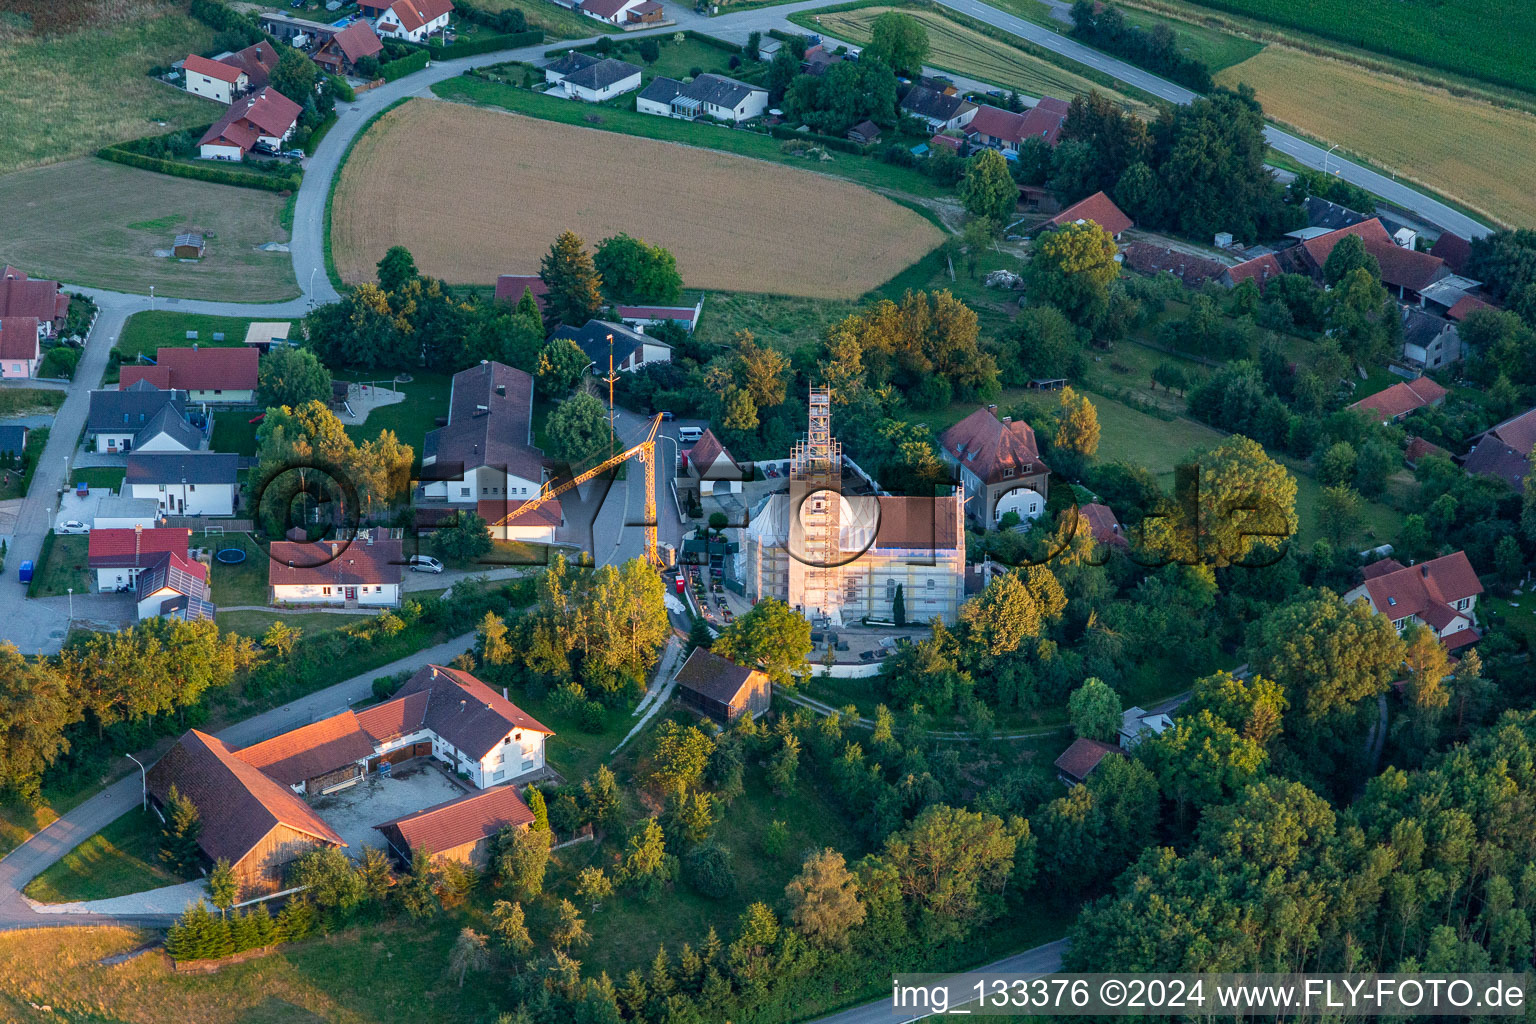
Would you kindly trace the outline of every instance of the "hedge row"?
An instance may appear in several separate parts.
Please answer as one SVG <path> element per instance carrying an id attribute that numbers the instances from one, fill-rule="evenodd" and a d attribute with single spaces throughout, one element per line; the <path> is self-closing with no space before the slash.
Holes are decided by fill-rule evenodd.
<path id="1" fill-rule="evenodd" d="M 424 69 L 431 58 L 431 54 L 424 48 L 408 56 L 383 64 L 380 69 L 380 76 L 387 82 L 392 82 L 409 74 Z"/>
<path id="2" fill-rule="evenodd" d="M 773 138 L 786 139 L 808 140 L 829 148 L 858 155 L 866 154 L 866 147 L 847 138 L 825 135 L 808 131 L 799 131 L 786 125 L 776 125 L 768 130 Z"/>
<path id="3" fill-rule="evenodd" d="M 545 40 L 543 30 L 528 30 L 523 32 L 486 36 L 470 39 L 444 46 L 434 46 L 429 44 L 429 51 L 433 59 L 451 59 L 540 44 Z"/>
<path id="4" fill-rule="evenodd" d="M 261 173 L 213 164 L 204 166 L 148 156 L 132 152 L 117 146 L 100 149 L 96 154 L 101 158 L 129 166 L 194 180 L 258 189 L 281 193 L 296 191 L 300 185 L 301 175 L 286 176 Z"/>

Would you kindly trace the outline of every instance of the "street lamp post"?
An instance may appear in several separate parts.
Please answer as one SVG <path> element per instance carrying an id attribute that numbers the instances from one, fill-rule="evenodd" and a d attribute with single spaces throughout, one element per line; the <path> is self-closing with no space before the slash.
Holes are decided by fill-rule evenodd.
<path id="1" fill-rule="evenodd" d="M 73 588 L 67 588 L 67 592 L 69 600 L 69 618 L 71 625 L 73 620 L 73 611 L 72 598 Z"/>
<path id="2" fill-rule="evenodd" d="M 141 810 L 147 810 L 147 777 L 145 771 L 145 766 L 135 757 L 131 753 L 124 756 L 126 756 L 136 764 L 141 769 Z"/>
<path id="3" fill-rule="evenodd" d="M 314 293 L 314 280 L 318 267 L 312 267 L 311 276 L 309 284 L 308 295 L 310 306 L 313 308 L 315 304 Z"/>
<path id="4" fill-rule="evenodd" d="M 154 285 L 150 285 L 150 308 L 152 312 L 154 308 Z"/>
<path id="5" fill-rule="evenodd" d="M 1324 166 L 1323 170 L 1325 174 L 1329 173 L 1329 158 L 1332 152 L 1337 149 L 1339 144 L 1335 144 L 1329 148 L 1325 154 Z"/>

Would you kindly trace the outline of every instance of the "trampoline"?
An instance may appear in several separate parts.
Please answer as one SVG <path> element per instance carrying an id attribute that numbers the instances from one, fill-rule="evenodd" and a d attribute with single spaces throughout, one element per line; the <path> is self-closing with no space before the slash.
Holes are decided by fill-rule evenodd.
<path id="1" fill-rule="evenodd" d="M 240 548 L 228 548 L 217 551 L 215 557 L 218 561 L 224 564 L 238 564 L 244 562 L 247 557 L 246 551 Z"/>

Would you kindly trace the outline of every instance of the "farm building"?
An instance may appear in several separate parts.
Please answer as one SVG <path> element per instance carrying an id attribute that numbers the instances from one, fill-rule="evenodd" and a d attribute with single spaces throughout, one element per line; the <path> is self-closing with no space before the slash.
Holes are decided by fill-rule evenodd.
<path id="1" fill-rule="evenodd" d="M 1036 137 L 1054 147 L 1070 106 L 1067 102 L 1044 96 L 1035 106 L 1024 112 L 1018 113 L 987 105 L 981 105 L 963 129 L 969 142 L 1000 150 L 1006 154 L 1016 154 L 1025 140 Z"/>
<path id="2" fill-rule="evenodd" d="M 279 41 L 300 48 L 327 40 L 337 33 L 337 28 L 333 25 L 300 18 L 278 12 L 264 12 L 259 17 L 259 24 L 263 32 Z"/>
<path id="3" fill-rule="evenodd" d="M 941 434 L 941 450 L 945 461 L 958 470 L 967 501 L 968 514 L 985 527 L 992 527 L 1011 510 L 1026 522 L 1041 517 L 1045 511 L 1051 470 L 1041 458 L 1033 430 L 1027 423 L 1007 417 L 1000 420 L 990 408 L 983 406 Z"/>
<path id="4" fill-rule="evenodd" d="M 169 452 L 133 452 L 128 455 L 124 487 L 130 497 L 155 499 L 163 514 L 181 516 L 232 516 L 235 507 L 239 456 L 205 451 Z"/>
<path id="5" fill-rule="evenodd" d="M 701 74 L 689 84 L 659 76 L 652 80 L 637 97 L 638 112 L 691 120 L 702 116 L 737 123 L 761 116 L 767 110 L 768 96 L 766 89 L 714 74 Z"/>
<path id="6" fill-rule="evenodd" d="M 391 608 L 400 606 L 404 559 L 402 542 L 381 529 L 362 530 L 354 540 L 305 540 L 302 529 L 295 528 L 295 538 L 271 543 L 268 560 L 269 596 L 272 604 L 320 605 Z"/>
<path id="7" fill-rule="evenodd" d="M 702 299 L 693 306 L 617 306 L 615 311 L 621 321 L 627 326 L 643 328 L 657 326 L 667 323 L 676 324 L 691 333 L 695 329 L 702 310 Z"/>
<path id="8" fill-rule="evenodd" d="M 0 379 L 30 378 L 35 374 L 40 360 L 39 322 L 35 316 L 18 316 L 14 317 L 0 317 Z"/>
<path id="9" fill-rule="evenodd" d="M 244 70 L 227 63 L 193 54 L 188 56 L 183 63 L 183 90 L 227 105 L 246 93 L 250 87 L 249 78 Z"/>
<path id="10" fill-rule="evenodd" d="M 630 372 L 650 363 L 671 362 L 672 348 L 658 339 L 645 336 L 643 327 L 632 329 L 623 324 L 600 320 L 591 320 L 580 328 L 561 326 L 554 331 L 550 338 L 562 337 L 568 338 L 580 347 L 589 360 L 594 373 L 601 375 L 607 372 L 611 350 L 613 368 L 621 372 Z"/>
<path id="11" fill-rule="evenodd" d="M 178 418 L 184 417 L 186 409 L 186 392 L 159 389 L 149 382 L 142 380 L 126 388 L 91 391 L 86 424 L 87 437 L 94 436 L 94 450 L 102 454 L 124 452 L 137 448 L 136 438 L 152 424 L 164 410 L 169 409 Z"/>
<path id="12" fill-rule="evenodd" d="M 173 242 L 172 253 L 175 258 L 182 259 L 199 259 L 204 256 L 206 247 L 204 236 L 196 233 L 184 233 L 176 236 Z"/>
<path id="13" fill-rule="evenodd" d="M 259 150 L 277 152 L 293 133 L 302 108 L 291 100 L 268 87 L 232 104 L 227 112 L 207 130 L 199 141 L 201 159 L 228 161 L 242 161 L 246 154 Z"/>
<path id="14" fill-rule="evenodd" d="M 1062 227 L 1072 223 L 1091 222 L 1096 224 L 1118 240 L 1123 232 L 1133 226 L 1132 220 L 1122 212 L 1104 192 L 1100 191 L 1068 207 L 1048 220 L 1041 226 L 1042 230 Z"/>
<path id="15" fill-rule="evenodd" d="M 55 337 L 64 324 L 68 314 L 70 299 L 63 291 L 59 282 L 29 278 L 23 271 L 11 266 L 5 266 L 0 281 L 0 318 L 31 317 L 36 319 L 39 338 L 44 340 Z"/>
<path id="16" fill-rule="evenodd" d="M 462 862 L 480 868 L 486 865 L 492 840 L 504 827 L 525 828 L 533 822 L 534 816 L 513 785 L 504 785 L 450 800 L 375 826 L 384 836 L 391 851 L 403 866 L 410 867 L 413 853 L 419 850 L 429 851 L 433 857 Z"/>
<path id="17" fill-rule="evenodd" d="M 482 500 L 525 500 L 539 495 L 544 479 L 543 453 L 532 444 L 533 381 L 528 373 L 497 362 L 486 362 L 453 375 L 447 424 L 424 435 L 422 482 L 417 494 L 417 505 L 472 509 Z"/>
<path id="18" fill-rule="evenodd" d="M 380 0 L 367 0 L 359 5 L 363 13 L 374 18 L 373 28 L 379 37 L 397 39 L 415 43 L 423 43 L 431 36 L 441 34 L 448 26 L 453 6 L 451 0 L 395 0 L 387 5 Z"/>
<path id="19" fill-rule="evenodd" d="M 311 58 L 319 65 L 332 74 L 347 75 L 355 73 L 358 62 L 368 57 L 377 58 L 383 49 L 381 41 L 371 25 L 365 21 L 358 19 L 325 41 L 311 54 Z"/>
<path id="20" fill-rule="evenodd" d="M 561 76 L 559 85 L 567 97 L 590 102 L 601 102 L 637 89 L 641 83 L 642 72 L 638 66 L 612 58 L 606 58 Z"/>
<path id="21" fill-rule="evenodd" d="M 725 724 L 732 724 L 746 712 L 758 718 L 767 713 L 771 702 L 771 684 L 766 673 L 733 662 L 704 648 L 696 648 L 675 676 L 679 701 L 686 706 Z"/>
<path id="22" fill-rule="evenodd" d="M 1462 354 L 1459 330 L 1454 322 L 1414 307 L 1405 306 L 1402 310 L 1403 361 L 1420 371 L 1440 368 L 1460 361 Z"/>
<path id="23" fill-rule="evenodd" d="M 1470 474 L 1494 476 L 1504 480 L 1517 492 L 1523 492 L 1525 479 L 1529 473 L 1532 453 L 1536 448 L 1536 409 L 1531 409 L 1498 423 L 1487 431 L 1472 438 L 1472 448 L 1462 461 L 1463 468 Z"/>
<path id="24" fill-rule="evenodd" d="M 124 365 L 120 372 L 120 388 L 125 389 L 140 381 L 146 381 L 165 388 L 186 391 L 188 402 L 222 405 L 247 405 L 254 402 L 258 381 L 259 352 L 253 347 L 226 347 L 200 348 L 159 348 L 154 366 Z"/>
<path id="25" fill-rule="evenodd" d="M 229 860 L 244 897 L 281 890 L 288 865 L 313 848 L 346 846 L 340 836 L 296 794 L 244 760 L 218 738 L 191 729 L 147 772 L 148 793 L 164 808 L 172 787 L 198 808 L 201 824 L 197 842 L 210 861 Z"/>

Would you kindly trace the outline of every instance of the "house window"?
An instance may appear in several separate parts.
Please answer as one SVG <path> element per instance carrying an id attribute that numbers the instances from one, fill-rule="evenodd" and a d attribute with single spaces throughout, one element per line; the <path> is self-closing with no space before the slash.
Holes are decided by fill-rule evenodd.
<path id="1" fill-rule="evenodd" d="M 322 587 L 322 596 L 331 596 L 332 592 L 332 587 Z"/>
<path id="2" fill-rule="evenodd" d="M 936 580 L 932 578 L 928 578 L 926 582 L 926 589 L 931 590 L 929 591 L 936 589 Z"/>
<path id="3" fill-rule="evenodd" d="M 485 495 L 489 493 L 489 488 L 482 486 L 482 495 Z"/>
<path id="4" fill-rule="evenodd" d="M 190 492 L 195 492 L 195 484 L 191 484 L 188 488 Z"/>
<path id="5" fill-rule="evenodd" d="M 215 389 L 213 392 L 214 395 L 222 395 L 222 392 L 223 393 L 221 389 Z"/>
<path id="6" fill-rule="evenodd" d="M 461 487 L 461 496 L 467 497 L 472 495 L 472 488 L 468 487 Z"/>
<path id="7" fill-rule="evenodd" d="M 1002 474 L 1004 478 L 1010 478 L 1014 476 L 1014 467 L 1005 467 Z"/>

